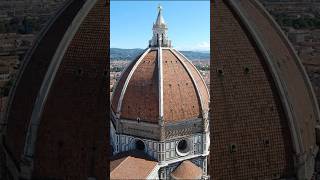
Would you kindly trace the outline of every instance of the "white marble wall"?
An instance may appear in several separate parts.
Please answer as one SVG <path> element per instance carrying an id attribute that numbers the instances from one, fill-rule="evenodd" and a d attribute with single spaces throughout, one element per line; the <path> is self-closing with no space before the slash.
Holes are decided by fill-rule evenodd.
<path id="1" fill-rule="evenodd" d="M 204 153 L 203 144 L 203 140 L 205 140 L 205 135 L 200 133 L 198 134 L 182 137 L 174 139 L 167 140 L 163 142 L 147 139 L 127 135 L 117 134 L 116 133 L 111 123 L 111 144 L 114 148 L 114 154 L 121 152 L 129 151 L 135 149 L 135 141 L 139 140 L 143 141 L 145 145 L 145 153 L 163 163 L 171 163 L 185 159 L 189 157 L 193 157 Z M 189 154 L 185 156 L 180 156 L 176 148 L 179 141 L 183 139 L 187 140 L 189 143 L 188 145 L 190 149 Z"/>
<path id="2" fill-rule="evenodd" d="M 159 163 L 158 165 L 162 167 L 157 176 L 161 179 L 165 179 L 170 177 L 170 174 L 177 166 L 181 162 L 185 160 L 191 160 L 195 164 L 203 169 L 204 178 L 207 174 L 207 160 L 208 150 L 210 143 L 209 137 L 209 133 L 205 134 L 199 133 L 193 135 L 185 136 L 167 140 L 163 142 L 142 138 L 122 134 L 118 134 L 117 135 L 111 122 L 111 128 L 110 132 L 111 144 L 114 148 L 114 154 L 127 151 L 133 150 L 136 148 L 135 145 L 137 140 L 143 141 L 145 145 L 145 153 L 157 160 Z M 188 141 L 189 150 L 188 154 L 184 156 L 180 156 L 177 150 L 177 146 L 179 142 L 184 139 Z M 153 173 L 152 177 L 156 176 Z"/>

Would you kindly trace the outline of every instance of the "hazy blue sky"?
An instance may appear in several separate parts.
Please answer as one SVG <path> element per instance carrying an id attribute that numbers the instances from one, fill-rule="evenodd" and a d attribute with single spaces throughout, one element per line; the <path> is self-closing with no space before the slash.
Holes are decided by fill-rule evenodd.
<path id="1" fill-rule="evenodd" d="M 158 5 L 161 4 L 163 11 L 163 17 L 168 26 L 168 35 L 171 40 L 174 47 L 180 50 L 210 50 L 210 1 L 123 1 L 111 0 L 110 13 L 110 34 L 111 38 L 110 41 L 111 47 L 124 48 L 145 48 L 148 46 L 148 42 L 152 36 L 152 26 L 156 19 Z"/>

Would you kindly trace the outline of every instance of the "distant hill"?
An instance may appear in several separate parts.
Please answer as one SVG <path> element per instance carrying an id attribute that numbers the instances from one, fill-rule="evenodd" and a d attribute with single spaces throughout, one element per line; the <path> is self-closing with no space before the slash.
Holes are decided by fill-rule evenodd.
<path id="1" fill-rule="evenodd" d="M 202 52 L 198 51 L 179 51 L 190 60 L 209 60 L 210 58 L 210 51 L 200 51 Z"/>
<path id="2" fill-rule="evenodd" d="M 110 57 L 111 61 L 116 60 L 126 60 L 130 61 L 135 59 L 138 56 L 145 50 L 143 49 L 128 49 L 114 48 L 110 48 Z M 208 51 L 186 51 L 179 51 L 182 53 L 189 59 L 192 60 L 209 60 L 210 58 L 210 52 Z"/>

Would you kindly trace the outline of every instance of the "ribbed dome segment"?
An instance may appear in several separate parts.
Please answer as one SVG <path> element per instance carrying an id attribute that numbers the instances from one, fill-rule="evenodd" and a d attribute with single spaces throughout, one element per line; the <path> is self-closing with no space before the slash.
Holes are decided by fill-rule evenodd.
<path id="1" fill-rule="evenodd" d="M 157 123 L 159 115 L 158 96 L 158 82 L 157 59 L 157 50 L 152 50 L 146 55 L 136 68 L 137 69 L 130 71 L 134 71 L 130 79 L 122 101 L 121 113 L 121 117 L 125 119 L 135 119 L 139 118 L 143 121 Z"/>
<path id="2" fill-rule="evenodd" d="M 5 141 L 1 141 L 0 148 L 4 147 L 8 153 L 6 157 L 8 164 L 7 170 L 13 179 L 87 179 L 92 176 L 98 179 L 106 179 L 108 160 L 107 150 L 109 146 L 108 136 L 110 128 L 106 126 L 106 108 L 107 96 L 105 72 L 107 65 L 109 32 L 107 33 L 110 3 L 103 0 L 80 1 L 76 0 L 69 0 L 56 14 L 40 34 L 36 42 L 25 57 L 14 87 L 11 91 L 9 100 L 8 111 L 6 115 Z"/>
<path id="3" fill-rule="evenodd" d="M 164 77 L 163 85 L 164 93 L 163 97 L 164 105 L 164 120 L 167 122 L 173 122 L 181 120 L 201 117 L 201 107 L 199 99 L 197 96 L 197 91 L 194 85 L 190 76 L 180 60 L 169 50 L 163 50 L 163 79 Z"/>
<path id="4" fill-rule="evenodd" d="M 263 179 L 279 179 L 284 178 L 311 179 L 314 169 L 314 158 L 318 150 L 315 140 L 315 127 L 319 118 L 318 106 L 308 78 L 300 61 L 290 43 L 280 28 L 260 3 L 256 0 L 215 0 L 211 7 L 213 11 L 211 31 L 214 35 L 212 39 L 213 55 L 212 61 L 211 82 L 212 103 L 210 109 L 211 116 L 210 127 L 211 136 L 210 167 L 210 176 L 216 179 L 250 179 L 254 178 Z"/>
<path id="5" fill-rule="evenodd" d="M 172 123 L 185 120 L 198 118 L 202 118 L 202 110 L 208 110 L 209 95 L 204 82 L 201 76 L 189 60 L 177 51 L 170 48 L 153 48 L 145 51 L 142 55 L 129 65 L 121 77 L 116 87 L 112 100 L 112 110 L 123 119 L 139 120 L 152 123 L 158 123 L 162 116 L 165 123 Z"/>

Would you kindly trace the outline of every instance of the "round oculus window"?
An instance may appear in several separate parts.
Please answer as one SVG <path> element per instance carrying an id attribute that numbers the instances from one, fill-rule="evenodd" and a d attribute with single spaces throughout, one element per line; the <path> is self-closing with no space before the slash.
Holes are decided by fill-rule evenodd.
<path id="1" fill-rule="evenodd" d="M 176 146 L 176 150 L 178 154 L 178 155 L 183 156 L 184 156 L 188 155 L 190 151 L 189 142 L 187 140 L 183 139 L 181 140 L 180 140 Z"/>

